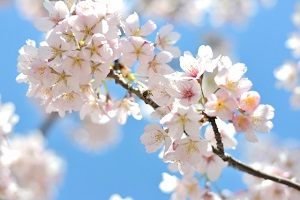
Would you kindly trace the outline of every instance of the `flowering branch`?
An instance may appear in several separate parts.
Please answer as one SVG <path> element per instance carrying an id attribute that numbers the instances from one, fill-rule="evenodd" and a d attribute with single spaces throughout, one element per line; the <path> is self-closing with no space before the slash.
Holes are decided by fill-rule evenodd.
<path id="1" fill-rule="evenodd" d="M 257 177 L 274 181 L 275 182 L 291 187 L 299 191 L 300 191 L 300 184 L 296 182 L 291 181 L 291 180 L 274 175 L 270 175 L 268 174 L 255 169 L 248 165 L 234 158 L 230 155 L 224 152 L 224 149 L 220 133 L 219 133 L 217 125 L 215 119 L 217 118 L 213 117 L 208 117 L 209 120 L 213 127 L 213 131 L 214 131 L 217 142 L 217 149 L 213 147 L 213 152 L 221 158 L 224 162 L 228 162 L 229 166 Z M 114 73 L 114 72 L 113 68 L 110 72 L 109 77 L 114 79 L 116 84 L 120 85 L 129 92 L 134 94 L 142 100 L 147 104 L 148 104 L 153 108 L 155 109 L 159 107 L 156 103 L 149 98 L 144 97 L 142 91 L 138 90 L 140 89 L 135 88 L 130 84 L 128 84 L 124 78 L 121 73 Z M 116 65 L 120 64 L 117 61 Z M 114 68 L 119 68 L 115 66 L 114 66 Z"/>

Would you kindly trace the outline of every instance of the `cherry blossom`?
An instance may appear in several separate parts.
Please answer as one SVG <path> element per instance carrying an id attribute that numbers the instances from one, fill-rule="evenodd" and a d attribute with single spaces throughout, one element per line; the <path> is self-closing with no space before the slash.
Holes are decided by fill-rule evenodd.
<path id="1" fill-rule="evenodd" d="M 196 169 L 201 173 L 206 173 L 207 178 L 212 181 L 213 181 L 217 180 L 220 176 L 223 168 L 227 166 L 227 163 L 226 163 L 219 157 L 213 153 L 211 151 L 210 155 L 204 156 L 203 154 L 200 158 L 200 160 L 197 164 Z"/>
<path id="2" fill-rule="evenodd" d="M 191 138 L 187 137 L 188 138 L 178 139 L 174 141 L 173 148 L 176 154 L 175 157 L 181 161 L 186 162 L 193 166 L 198 164 L 201 160 L 201 156 L 204 155 L 209 155 L 212 151 L 211 147 L 206 140 L 192 140 Z"/>
<path id="3" fill-rule="evenodd" d="M 162 27 L 157 34 L 155 41 L 155 47 L 162 51 L 166 51 L 170 52 L 173 56 L 175 58 L 179 57 L 181 53 L 180 49 L 178 47 L 174 47 L 173 44 L 175 44 L 180 38 L 180 34 L 176 32 L 170 32 L 173 30 L 173 26 L 170 24 L 169 24 Z"/>
<path id="4" fill-rule="evenodd" d="M 157 54 L 152 56 L 153 58 L 149 61 L 147 65 L 146 64 L 142 64 L 137 67 L 136 72 L 140 75 L 147 77 L 153 77 L 152 75 L 158 74 L 162 74 L 163 75 L 172 73 L 174 71 L 167 63 L 171 61 L 173 57 L 171 53 L 164 51 L 158 53 Z"/>
<path id="5" fill-rule="evenodd" d="M 122 60 L 126 66 L 131 66 L 135 63 L 134 62 L 138 60 L 140 63 L 141 64 L 146 64 L 150 61 L 153 54 L 154 47 L 152 43 L 150 43 L 142 38 L 133 36 L 133 37 L 129 38 L 131 39 L 131 41 L 123 40 L 120 41 L 121 45 L 121 50 L 123 53 Z"/>
<path id="6" fill-rule="evenodd" d="M 211 94 L 207 99 L 208 100 L 205 105 L 205 112 L 210 116 L 218 116 L 223 120 L 231 120 L 233 115 L 233 113 L 237 107 L 238 104 L 237 104 L 236 100 L 231 97 L 227 91 L 220 89 L 215 94 Z"/>
<path id="7" fill-rule="evenodd" d="M 184 106 L 188 106 L 193 104 L 197 104 L 199 101 L 201 97 L 201 89 L 199 84 L 195 79 L 189 80 L 182 80 L 178 79 L 180 80 L 175 80 L 170 83 L 169 86 L 170 90 L 168 90 L 168 92 L 176 101 L 177 99 L 179 103 Z"/>
<path id="8" fill-rule="evenodd" d="M 232 95 L 235 97 L 239 96 L 240 94 L 249 90 L 252 86 L 252 85 L 251 81 L 246 78 L 242 78 L 243 74 L 245 73 L 247 69 L 245 65 L 240 63 L 239 63 L 232 65 L 228 65 L 221 69 L 216 76 L 214 80 L 219 87 L 227 91 Z"/>
<path id="9" fill-rule="evenodd" d="M 126 98 L 122 100 L 117 100 L 114 104 L 114 110 L 110 111 L 109 114 L 109 115 L 113 116 L 117 116 L 117 121 L 122 125 L 126 123 L 127 119 L 128 116 L 131 115 L 136 119 L 138 120 L 142 119 L 142 116 L 140 112 L 139 104 L 135 102 L 133 102 L 130 98 Z"/>
<path id="10" fill-rule="evenodd" d="M 256 136 L 254 132 L 254 130 L 256 130 L 260 132 L 265 133 L 269 132 L 272 128 L 274 124 L 270 121 L 274 116 L 274 109 L 272 106 L 268 105 L 258 105 L 258 106 L 253 112 L 249 113 L 249 115 L 238 114 L 234 114 L 233 119 L 233 123 L 236 130 L 236 131 L 240 132 L 241 131 L 245 132 L 245 136 L 248 141 L 252 142 L 256 142 L 258 141 Z"/>
<path id="11" fill-rule="evenodd" d="M 134 13 L 127 17 L 125 22 L 121 22 L 122 29 L 124 30 L 126 37 L 135 36 L 145 37 L 151 34 L 156 28 L 156 26 L 154 22 L 150 20 L 147 21 L 146 24 L 140 27 L 140 22 L 139 17 L 135 11 Z"/>
<path id="12" fill-rule="evenodd" d="M 151 153 L 155 152 L 156 151 L 161 148 L 164 144 L 165 142 L 165 152 L 169 148 L 171 144 L 171 140 L 166 132 L 162 127 L 157 124 L 150 124 L 145 127 L 145 131 L 143 135 L 140 136 L 141 142 L 145 145 L 146 151 L 146 152 Z"/>
<path id="13" fill-rule="evenodd" d="M 184 133 L 195 139 L 199 139 L 199 134 L 200 124 L 197 122 L 203 117 L 195 111 L 192 107 L 186 107 L 178 105 L 174 106 L 173 110 L 168 114 L 163 117 L 160 121 L 160 123 L 165 124 L 169 129 L 169 136 L 175 139 L 180 139 Z"/>
<path id="14" fill-rule="evenodd" d="M 67 6 L 64 1 L 60 1 L 54 2 L 46 1 L 43 3 L 45 8 L 46 8 L 49 13 L 49 17 L 42 18 L 38 19 L 35 23 L 35 27 L 39 30 L 45 32 L 49 31 L 52 28 L 57 25 L 61 21 L 69 16 L 69 10 Z"/>

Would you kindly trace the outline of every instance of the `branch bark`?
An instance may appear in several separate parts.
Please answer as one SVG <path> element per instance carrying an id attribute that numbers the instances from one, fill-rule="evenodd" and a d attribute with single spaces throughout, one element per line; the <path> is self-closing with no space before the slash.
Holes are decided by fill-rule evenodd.
<path id="1" fill-rule="evenodd" d="M 214 133 L 215 133 L 217 144 L 217 148 L 213 148 L 213 152 L 221 158 L 224 162 L 228 162 L 229 166 L 257 177 L 264 179 L 271 180 L 280 184 L 282 184 L 300 191 L 300 184 L 297 182 L 281 177 L 275 175 L 271 175 L 255 169 L 248 165 L 242 162 L 228 154 L 224 152 L 224 149 L 221 137 L 221 134 L 219 133 L 217 125 L 215 121 L 216 117 L 211 117 L 207 116 L 209 120 L 212 125 Z M 118 73 L 118 74 L 114 73 L 114 70 L 111 70 L 109 77 L 113 78 L 115 81 L 115 83 L 121 86 L 129 92 L 134 94 L 143 101 L 151 106 L 155 109 L 159 107 L 156 103 L 149 98 L 144 97 L 142 91 L 138 90 L 138 89 L 133 87 L 132 85 L 127 83 L 122 74 Z"/>

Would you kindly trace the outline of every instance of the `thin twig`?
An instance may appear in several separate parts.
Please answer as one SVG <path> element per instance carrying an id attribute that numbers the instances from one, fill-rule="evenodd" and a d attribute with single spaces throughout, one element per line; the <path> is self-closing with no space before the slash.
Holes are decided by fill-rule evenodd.
<path id="1" fill-rule="evenodd" d="M 213 152 L 221 158 L 224 162 L 228 162 L 229 166 L 257 177 L 274 181 L 275 182 L 288 186 L 297 190 L 300 191 L 300 184 L 292 180 L 281 177 L 274 175 L 270 175 L 261 171 L 257 170 L 246 164 L 234 158 L 230 155 L 224 152 L 224 150 L 223 145 L 221 140 L 221 136 L 218 130 L 217 125 L 215 121 L 215 117 L 208 117 L 213 127 L 214 132 L 215 132 L 217 143 L 217 149 L 213 147 Z M 145 98 L 142 93 L 143 92 L 139 90 L 128 84 L 121 74 L 115 74 L 113 70 L 112 70 L 109 76 L 115 80 L 116 84 L 118 84 L 128 91 L 134 94 L 146 103 L 150 105 L 155 109 L 159 107 L 156 103 L 149 98 Z"/>

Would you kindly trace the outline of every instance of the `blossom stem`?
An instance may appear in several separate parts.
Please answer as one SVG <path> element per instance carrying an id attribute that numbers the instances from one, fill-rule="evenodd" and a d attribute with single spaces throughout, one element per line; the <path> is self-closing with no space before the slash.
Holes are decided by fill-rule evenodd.
<path id="1" fill-rule="evenodd" d="M 217 148 L 213 148 L 213 152 L 221 158 L 224 162 L 228 162 L 229 166 L 257 177 L 269 180 L 271 180 L 280 184 L 282 184 L 300 191 L 300 184 L 292 180 L 281 177 L 275 175 L 271 175 L 255 169 L 248 165 L 234 158 L 230 155 L 224 152 L 223 144 L 222 142 L 220 133 L 219 133 L 217 125 L 215 121 L 215 117 L 208 117 L 213 127 L 213 130 L 215 134 L 217 142 Z M 155 109 L 159 107 L 156 103 L 149 98 L 145 98 L 143 95 L 143 92 L 136 88 L 135 88 L 130 84 L 128 84 L 124 78 L 121 73 L 115 73 L 113 69 L 112 69 L 109 74 L 108 76 L 113 79 L 114 79 L 116 84 L 120 85 L 129 92 L 134 94 L 143 101 L 151 106 Z M 114 63 L 118 65 L 118 62 Z M 116 69 L 118 68 L 116 65 Z"/>

